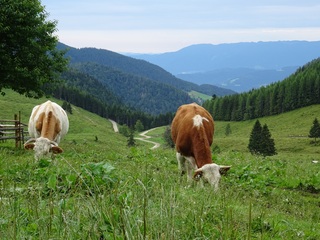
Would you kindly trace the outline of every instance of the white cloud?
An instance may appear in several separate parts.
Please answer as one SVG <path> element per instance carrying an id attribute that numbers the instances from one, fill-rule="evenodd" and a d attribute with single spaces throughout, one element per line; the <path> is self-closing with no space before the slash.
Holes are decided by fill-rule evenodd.
<path id="1" fill-rule="evenodd" d="M 224 43 L 247 42 L 269 41 L 288 40 L 303 40 L 316 41 L 320 39 L 320 28 L 296 28 L 274 29 L 269 28 L 263 29 L 245 29 L 205 30 L 140 30 L 124 31 L 120 30 L 104 31 L 67 31 L 59 32 L 60 37 L 60 41 L 70 46 L 79 48 L 86 47 L 93 47 L 106 49 L 117 52 L 155 53 L 175 51 L 192 44 L 207 43 L 217 44 Z"/>
<path id="2" fill-rule="evenodd" d="M 240 1 L 236 0 L 227 0 L 223 1 L 213 0 L 157 0 L 153 1 L 145 0 L 94 0 L 90 1 L 84 0 L 44 0 L 42 1 L 50 15 L 50 19 L 58 20 L 59 37 L 60 41 L 75 47 L 95 47 L 107 49 L 119 52 L 154 52 L 173 51 L 191 44 L 202 43 L 222 43 L 250 41 L 302 40 L 312 41 L 320 40 L 320 3 L 316 0 L 299 1 L 295 0 L 263 0 L 259 1 L 253 0 Z"/>

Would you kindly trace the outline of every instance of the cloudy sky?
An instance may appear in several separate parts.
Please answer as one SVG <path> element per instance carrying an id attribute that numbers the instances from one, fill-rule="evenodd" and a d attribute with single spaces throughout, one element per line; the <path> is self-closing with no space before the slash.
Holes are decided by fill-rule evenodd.
<path id="1" fill-rule="evenodd" d="M 291 40 L 299 40 L 316 41 L 320 40 L 320 0 L 314 0 L 203 0 L 40 0 L 49 14 L 49 20 L 57 20 L 57 34 L 61 42 L 73 47 L 93 47 L 105 49 L 121 53 L 158 53 L 176 51 L 182 48 L 193 44 L 206 43 L 216 44 L 225 43 L 266 41 Z"/>

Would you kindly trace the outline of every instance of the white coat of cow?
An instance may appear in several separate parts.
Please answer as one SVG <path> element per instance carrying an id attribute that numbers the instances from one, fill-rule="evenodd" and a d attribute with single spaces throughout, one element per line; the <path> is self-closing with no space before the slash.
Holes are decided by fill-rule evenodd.
<path id="1" fill-rule="evenodd" d="M 192 178 L 196 180 L 203 179 L 208 182 L 217 190 L 221 174 L 229 170 L 231 166 L 222 166 L 218 165 L 212 161 L 211 144 L 212 146 L 214 131 L 214 122 L 212 117 L 209 112 L 202 107 L 195 103 L 190 104 L 186 104 L 179 107 L 172 122 L 171 129 L 171 133 L 172 139 L 175 144 L 178 163 L 182 175 L 187 171 L 188 180 L 192 182 Z M 193 175 L 194 170 L 194 177 Z"/>
<path id="2" fill-rule="evenodd" d="M 48 101 L 40 105 L 35 106 L 32 111 L 29 121 L 28 130 L 30 138 L 24 145 L 25 149 L 33 149 L 35 152 L 35 157 L 37 160 L 43 156 L 47 155 L 51 152 L 57 154 L 64 151 L 58 145 L 62 139 L 67 133 L 69 128 L 69 121 L 66 113 L 61 106 L 54 102 Z"/>

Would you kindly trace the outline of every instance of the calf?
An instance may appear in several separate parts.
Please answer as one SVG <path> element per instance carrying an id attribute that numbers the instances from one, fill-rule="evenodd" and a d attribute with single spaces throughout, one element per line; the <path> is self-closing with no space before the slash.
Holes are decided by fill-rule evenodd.
<path id="1" fill-rule="evenodd" d="M 69 123 L 67 115 L 65 111 L 57 104 L 50 101 L 48 101 L 40 105 L 35 106 L 32 111 L 29 121 L 28 128 L 29 134 L 31 138 L 24 144 L 25 149 L 33 149 L 35 152 L 35 156 L 36 160 L 45 155 L 49 154 L 51 152 L 57 154 L 63 152 L 63 151 L 58 145 L 63 137 L 65 136 L 68 131 L 69 127 Z"/>
<path id="2" fill-rule="evenodd" d="M 187 172 L 188 181 L 192 181 L 192 171 L 195 170 L 193 178 L 198 181 L 201 177 L 208 182 L 217 190 L 221 174 L 229 170 L 231 166 L 220 166 L 212 162 L 211 146 L 212 144 L 214 132 L 214 122 L 212 116 L 202 107 L 195 103 L 180 106 L 177 111 L 171 126 L 171 135 L 176 147 L 176 155 L 179 167 L 182 175 Z"/>

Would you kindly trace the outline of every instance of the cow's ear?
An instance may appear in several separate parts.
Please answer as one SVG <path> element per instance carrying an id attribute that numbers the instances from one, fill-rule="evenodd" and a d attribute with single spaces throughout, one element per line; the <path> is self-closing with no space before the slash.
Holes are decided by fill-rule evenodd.
<path id="1" fill-rule="evenodd" d="M 54 154 L 58 154 L 63 152 L 63 149 L 57 146 L 53 146 L 52 145 L 51 150 Z"/>
<path id="2" fill-rule="evenodd" d="M 203 171 L 201 169 L 197 169 L 195 172 L 193 177 L 195 181 L 199 181 L 203 174 Z"/>
<path id="3" fill-rule="evenodd" d="M 220 167 L 219 171 L 221 175 L 224 175 L 230 170 L 231 166 L 220 166 Z"/>
<path id="4" fill-rule="evenodd" d="M 33 143 L 26 143 L 25 145 L 24 143 L 24 148 L 27 150 L 32 150 L 34 148 L 35 144 Z"/>

